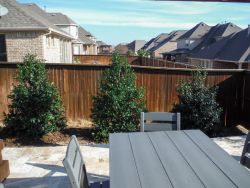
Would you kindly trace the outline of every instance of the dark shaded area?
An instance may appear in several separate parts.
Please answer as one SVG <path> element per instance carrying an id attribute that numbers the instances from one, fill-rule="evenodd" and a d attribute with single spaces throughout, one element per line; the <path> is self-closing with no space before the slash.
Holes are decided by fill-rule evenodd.
<path id="1" fill-rule="evenodd" d="M 2 35 L 1 33 L 0 38 L 0 63 L 2 61 L 3 62 L 7 61 L 7 58 L 6 45 L 5 35 Z"/>
<path id="2" fill-rule="evenodd" d="M 16 147 L 23 146 L 56 146 L 67 145 L 72 135 L 76 135 L 80 144 L 94 144 L 92 136 L 94 129 L 92 128 L 71 128 L 69 127 L 62 131 L 52 132 L 54 133 L 49 133 L 45 135 L 40 138 L 33 138 L 21 135 L 22 134 L 14 134 L 13 131 L 9 130 L 5 128 L 0 129 L 0 138 L 4 140 L 6 146 L 9 147 L 13 147 L 18 146 Z"/>

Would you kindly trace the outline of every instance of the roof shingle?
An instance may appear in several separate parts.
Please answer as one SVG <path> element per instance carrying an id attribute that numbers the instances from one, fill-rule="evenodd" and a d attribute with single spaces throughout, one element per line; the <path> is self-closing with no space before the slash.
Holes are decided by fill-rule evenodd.
<path id="1" fill-rule="evenodd" d="M 9 11 L 7 15 L 1 17 L 0 28 L 0 30 L 50 30 L 66 37 L 71 38 L 73 38 L 71 36 L 49 21 L 46 16 L 46 12 L 44 11 L 34 4 L 21 4 L 17 2 L 14 0 L 0 0 L 0 4 L 8 9 Z"/>
<path id="2" fill-rule="evenodd" d="M 206 24 L 202 22 L 196 25 L 196 26 L 189 30 L 183 35 L 178 39 L 200 39 L 209 31 L 211 27 Z"/>

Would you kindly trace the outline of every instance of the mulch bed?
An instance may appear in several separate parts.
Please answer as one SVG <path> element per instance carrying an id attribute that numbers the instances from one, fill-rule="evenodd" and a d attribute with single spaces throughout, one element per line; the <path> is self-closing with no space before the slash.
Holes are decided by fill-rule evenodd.
<path id="1" fill-rule="evenodd" d="M 93 135 L 94 129 L 91 122 L 89 121 L 83 120 L 79 120 L 77 121 L 71 121 L 67 122 L 68 126 L 65 130 L 59 132 L 49 133 L 45 135 L 41 138 L 35 139 L 31 139 L 30 137 L 26 137 L 21 135 L 17 136 L 13 136 L 13 133 L 7 131 L 0 126 L 0 139 L 3 139 L 7 147 L 15 147 L 36 146 L 61 146 L 66 145 L 69 143 L 70 137 L 75 134 L 77 138 L 79 143 L 82 144 L 86 145 L 91 144 L 97 144 L 94 142 Z M 233 126 L 235 127 L 228 128 L 224 128 L 216 137 L 238 136 L 244 134 L 238 127 L 239 126 Z M 240 126 L 247 129 L 245 130 L 248 130 L 249 126 Z"/>
<path id="2" fill-rule="evenodd" d="M 3 128 L 0 128 L 0 138 L 4 140 L 6 146 L 9 147 L 15 147 L 34 146 L 61 146 L 66 145 L 69 143 L 70 137 L 75 134 L 77 138 L 79 143 L 87 145 L 88 144 L 95 144 L 92 133 L 94 132 L 94 128 L 92 127 L 92 123 L 89 121 L 84 121 L 80 120 L 78 121 L 71 121 L 67 122 L 68 126 L 65 130 L 58 132 L 49 133 L 40 138 L 34 139 L 20 135 L 15 135 L 15 136 L 9 131 Z"/>

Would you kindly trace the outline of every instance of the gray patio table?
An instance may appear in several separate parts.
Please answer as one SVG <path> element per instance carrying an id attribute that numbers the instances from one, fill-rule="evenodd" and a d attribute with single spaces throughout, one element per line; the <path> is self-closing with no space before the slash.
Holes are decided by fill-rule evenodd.
<path id="1" fill-rule="evenodd" d="M 183 131 L 152 132 L 144 133 L 119 133 L 110 135 L 110 188 L 200 188 L 204 187 L 211 188 L 229 188 L 233 187 L 246 188 L 250 188 L 250 172 L 241 165 L 217 145 L 208 137 L 199 130 L 187 130 Z"/>

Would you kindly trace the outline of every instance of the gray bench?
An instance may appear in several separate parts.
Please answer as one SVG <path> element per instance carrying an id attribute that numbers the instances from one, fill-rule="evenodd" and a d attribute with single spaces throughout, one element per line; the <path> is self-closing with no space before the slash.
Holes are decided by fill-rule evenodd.
<path id="1" fill-rule="evenodd" d="M 146 132 L 159 131 L 165 131 L 176 130 L 180 130 L 180 120 L 181 116 L 180 113 L 176 113 L 160 112 L 150 112 L 144 113 L 146 112 L 141 112 L 141 116 L 140 127 L 141 132 L 148 131 Z"/>
<path id="2" fill-rule="evenodd" d="M 250 169 L 250 129 L 247 135 L 243 150 L 241 158 L 240 163 L 249 169 Z"/>
<path id="3" fill-rule="evenodd" d="M 70 141 L 68 145 L 66 155 L 63 161 L 63 164 L 65 168 L 72 186 L 72 188 L 109 188 L 109 181 L 97 182 L 92 183 L 90 184 L 88 180 L 85 164 L 76 136 L 72 136 Z"/>

